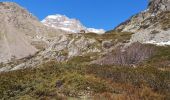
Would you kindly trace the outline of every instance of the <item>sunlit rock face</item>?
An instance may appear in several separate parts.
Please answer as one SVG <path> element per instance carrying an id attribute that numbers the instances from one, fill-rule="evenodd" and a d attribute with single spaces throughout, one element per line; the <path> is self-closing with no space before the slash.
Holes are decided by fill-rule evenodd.
<path id="1" fill-rule="evenodd" d="M 37 45 L 42 44 L 44 47 L 45 49 L 46 44 L 45 39 L 51 36 L 54 36 L 58 34 L 56 30 L 52 29 L 50 29 L 42 24 L 42 23 L 38 21 L 36 17 L 35 17 L 25 9 L 21 7 L 15 3 L 9 2 L 0 2 L 0 62 L 7 62 L 11 60 L 12 59 L 20 59 L 34 54 L 40 50 L 34 45 Z"/>
<path id="2" fill-rule="evenodd" d="M 139 13 L 139 14 L 133 16 L 128 20 L 125 22 L 121 24 L 118 27 L 114 28 L 119 31 L 123 31 L 132 32 L 136 33 L 132 36 L 131 41 L 131 43 L 135 42 L 148 43 L 160 45 L 169 45 L 170 37 L 170 29 L 169 31 L 170 25 L 170 0 L 150 0 L 148 5 L 148 9 Z"/>
<path id="3" fill-rule="evenodd" d="M 24 9 L 19 7 L 17 4 L 13 3 L 6 2 L 4 3 L 0 3 L 0 40 L 0 62 L 2 62 L 10 60 L 12 57 L 17 58 L 22 58 L 26 56 L 31 55 L 37 52 L 38 51 L 35 47 L 31 45 L 31 41 L 30 40 L 26 35 L 25 31 L 23 34 L 23 30 L 28 32 L 29 28 L 28 30 L 23 29 L 27 27 L 26 24 L 24 25 L 22 24 L 26 23 L 27 23 L 28 27 L 30 26 L 30 21 L 36 22 L 36 18 L 29 13 Z M 32 36 L 35 34 L 31 33 L 30 36 Z M 31 29 L 30 31 L 32 31 Z"/>

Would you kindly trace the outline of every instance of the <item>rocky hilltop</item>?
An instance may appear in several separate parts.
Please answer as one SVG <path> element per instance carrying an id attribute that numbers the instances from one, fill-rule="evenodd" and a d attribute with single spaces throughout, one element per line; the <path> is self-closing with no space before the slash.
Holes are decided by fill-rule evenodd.
<path id="1" fill-rule="evenodd" d="M 131 41 L 131 42 L 135 42 L 137 41 L 143 43 L 148 43 L 160 45 L 170 45 L 170 36 L 169 32 L 170 24 L 170 0 L 150 0 L 149 2 L 148 9 L 138 14 L 133 16 L 128 20 L 125 22 L 124 22 L 117 27 L 116 26 L 115 30 L 122 31 L 134 32 L 135 34 L 132 36 Z"/>

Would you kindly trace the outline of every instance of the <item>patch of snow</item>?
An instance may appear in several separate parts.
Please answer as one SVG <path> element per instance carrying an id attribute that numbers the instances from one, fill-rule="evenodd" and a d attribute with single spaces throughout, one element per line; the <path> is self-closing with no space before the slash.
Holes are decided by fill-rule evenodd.
<path id="1" fill-rule="evenodd" d="M 59 27 L 61 28 L 57 28 L 68 32 L 77 33 L 77 31 L 76 30 L 72 30 L 68 28 L 67 28 Z"/>
<path id="2" fill-rule="evenodd" d="M 154 44 L 158 46 L 163 46 L 170 45 L 170 41 L 162 42 L 157 42 L 153 40 L 145 42 L 147 44 Z"/>
<path id="3" fill-rule="evenodd" d="M 148 9 L 145 10 L 141 12 L 148 12 L 150 10 Z"/>
<path id="4" fill-rule="evenodd" d="M 154 13 L 151 15 L 152 17 L 156 16 L 156 13 Z"/>
<path id="5" fill-rule="evenodd" d="M 51 25 L 51 27 L 56 28 L 58 28 L 54 25 Z M 48 25 L 47 24 L 47 26 L 48 26 Z"/>
<path id="6" fill-rule="evenodd" d="M 54 19 L 56 19 L 60 17 L 63 17 L 64 15 L 57 14 L 55 15 L 51 15 L 47 16 L 47 18 Z"/>
<path id="7" fill-rule="evenodd" d="M 5 67 L 0 68 L 0 72 L 6 72 L 10 70 L 12 68 L 9 66 Z"/>
<path id="8" fill-rule="evenodd" d="M 18 70 L 24 68 L 25 64 L 24 62 L 23 64 L 21 64 L 11 69 L 11 71 Z"/>

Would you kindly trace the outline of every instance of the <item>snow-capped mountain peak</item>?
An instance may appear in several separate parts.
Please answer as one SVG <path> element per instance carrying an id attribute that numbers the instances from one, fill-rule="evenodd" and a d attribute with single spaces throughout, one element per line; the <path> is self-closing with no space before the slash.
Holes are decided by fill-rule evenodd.
<path id="1" fill-rule="evenodd" d="M 64 15 L 57 14 L 55 15 L 51 15 L 47 16 L 43 21 L 42 19 L 42 23 L 47 26 L 52 27 L 56 29 L 60 29 L 68 32 L 74 33 L 78 33 L 82 30 L 84 30 L 86 32 L 91 32 L 101 34 L 105 33 L 105 30 L 101 29 L 87 28 L 82 24 L 79 20 L 75 19 L 68 18 L 68 17 Z"/>

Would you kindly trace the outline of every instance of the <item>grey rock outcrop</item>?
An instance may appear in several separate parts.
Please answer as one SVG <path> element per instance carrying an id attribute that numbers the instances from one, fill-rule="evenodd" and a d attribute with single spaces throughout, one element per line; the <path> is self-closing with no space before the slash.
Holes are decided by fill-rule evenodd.
<path id="1" fill-rule="evenodd" d="M 148 6 L 150 14 L 151 13 L 159 13 L 165 11 L 170 11 L 170 0 L 149 0 L 149 5 Z"/>
<path id="2" fill-rule="evenodd" d="M 131 43 L 136 42 L 146 43 L 150 43 L 160 45 L 170 45 L 169 43 L 170 39 L 170 34 L 169 30 L 170 26 L 170 0 L 150 0 L 149 2 L 148 9 L 136 15 L 131 17 L 131 18 L 114 29 L 122 32 L 123 31 L 131 32 L 136 33 L 132 36 L 131 40 Z"/>

